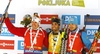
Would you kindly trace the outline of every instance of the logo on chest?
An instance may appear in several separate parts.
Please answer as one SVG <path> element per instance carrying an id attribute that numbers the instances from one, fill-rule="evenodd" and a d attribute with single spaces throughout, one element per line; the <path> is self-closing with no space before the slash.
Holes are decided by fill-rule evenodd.
<path id="1" fill-rule="evenodd" d="M 32 36 L 35 37 L 37 32 L 32 32 Z M 42 33 L 38 33 L 37 37 L 43 36 L 42 35 Z M 31 36 L 31 33 L 30 34 Z"/>
<path id="2" fill-rule="evenodd" d="M 78 38 L 78 36 L 73 35 L 72 34 L 70 38 Z"/>
<path id="3" fill-rule="evenodd" d="M 54 39 L 55 43 L 57 41 L 57 37 L 54 37 L 53 41 Z"/>

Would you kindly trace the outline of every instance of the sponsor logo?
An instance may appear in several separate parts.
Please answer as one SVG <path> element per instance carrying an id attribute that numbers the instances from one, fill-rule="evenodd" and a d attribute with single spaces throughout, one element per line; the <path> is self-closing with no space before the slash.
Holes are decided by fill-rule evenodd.
<path id="1" fill-rule="evenodd" d="M 51 17 L 55 16 L 58 17 L 58 15 L 40 15 L 41 20 L 41 24 L 51 24 Z"/>
<path id="2" fill-rule="evenodd" d="M 97 29 L 86 29 L 86 33 L 87 33 L 89 39 L 94 39 L 95 36 L 94 35 L 97 31 Z"/>
<path id="3" fill-rule="evenodd" d="M 15 23 L 15 14 L 8 14 L 9 20 L 10 18 L 11 23 Z M 2 19 L 2 14 L 0 14 L 0 22 L 1 22 L 3 18 Z"/>
<path id="4" fill-rule="evenodd" d="M 1 36 L 15 36 L 9 32 L 7 28 L 8 27 L 3 27 L 1 33 L 0 37 Z"/>
<path id="5" fill-rule="evenodd" d="M 63 23 L 64 25 L 65 23 L 68 24 L 69 19 L 72 18 L 77 18 L 78 22 L 78 25 L 80 25 L 80 15 L 62 15 Z"/>
<path id="6" fill-rule="evenodd" d="M 85 21 L 87 21 L 87 25 L 100 25 L 100 15 L 90 15 L 90 17 L 86 20 L 86 14 L 85 16 L 84 23 L 85 25 Z"/>
<path id="7" fill-rule="evenodd" d="M 30 49 L 26 49 L 25 48 L 24 53 L 41 53 L 39 54 L 44 53 L 40 50 L 36 50 Z"/>
<path id="8" fill-rule="evenodd" d="M 0 40 L 0 49 L 9 49 L 14 50 L 14 40 Z"/>
<path id="9" fill-rule="evenodd" d="M 70 6 L 71 4 L 70 3 L 72 2 L 72 6 L 74 6 L 85 7 L 84 0 L 75 0 L 71 1 L 67 0 L 39 0 L 38 3 L 39 7 L 41 5 L 46 6 L 44 5 L 49 6 Z"/>
<path id="10" fill-rule="evenodd" d="M 18 50 L 24 50 L 24 40 L 19 40 L 18 43 Z"/>

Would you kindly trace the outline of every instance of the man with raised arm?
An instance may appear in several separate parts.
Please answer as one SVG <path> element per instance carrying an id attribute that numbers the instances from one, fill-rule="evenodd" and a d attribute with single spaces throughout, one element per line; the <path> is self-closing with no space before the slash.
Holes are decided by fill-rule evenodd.
<path id="1" fill-rule="evenodd" d="M 31 27 L 30 28 L 26 27 L 15 27 L 10 21 L 8 16 L 5 20 L 5 23 L 8 29 L 11 33 L 20 37 L 23 37 L 24 39 L 24 54 L 43 54 L 42 51 L 43 43 L 45 47 L 49 47 L 48 46 L 47 34 L 46 31 L 39 27 L 41 19 L 40 21 L 40 18 L 39 18 L 35 16 L 34 18 L 33 16 L 31 23 Z"/>

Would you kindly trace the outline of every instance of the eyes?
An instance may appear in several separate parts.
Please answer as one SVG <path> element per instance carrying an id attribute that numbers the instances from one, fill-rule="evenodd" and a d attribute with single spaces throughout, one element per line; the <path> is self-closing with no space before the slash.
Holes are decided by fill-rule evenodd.
<path id="1" fill-rule="evenodd" d="M 54 25 L 58 25 L 56 24 L 51 24 Z"/>
<path id="2" fill-rule="evenodd" d="M 58 25 L 58 23 L 54 22 L 53 21 L 52 25 Z"/>
<path id="3" fill-rule="evenodd" d="M 32 24 L 37 24 L 37 22 L 33 21 L 32 20 Z"/>
<path id="4" fill-rule="evenodd" d="M 75 25 L 73 24 L 68 24 L 71 25 Z"/>

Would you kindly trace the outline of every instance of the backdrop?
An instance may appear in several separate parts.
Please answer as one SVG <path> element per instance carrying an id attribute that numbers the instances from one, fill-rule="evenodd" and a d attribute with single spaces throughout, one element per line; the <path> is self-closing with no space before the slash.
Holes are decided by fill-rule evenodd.
<path id="1" fill-rule="evenodd" d="M 63 28 L 63 24 L 67 23 L 69 18 L 73 18 L 74 17 L 78 19 L 78 26 L 81 30 L 84 26 L 86 15 L 86 14 L 90 14 L 90 18 L 89 16 L 87 23 L 86 30 L 88 37 L 91 41 L 92 43 L 94 36 L 94 32 L 95 34 L 97 30 L 99 25 L 100 25 L 100 6 L 99 2 L 100 2 L 99 0 L 12 0 L 8 11 L 10 19 L 14 26 L 19 27 L 25 27 L 19 23 L 23 20 L 24 15 L 29 14 L 30 14 L 32 17 L 34 12 L 35 12 L 39 13 L 39 15 L 41 18 L 42 19 L 41 24 L 40 26 L 44 29 L 51 28 L 50 20 L 50 16 L 51 17 L 55 15 L 57 15 L 61 20 L 61 28 L 59 29 Z M 5 24 L 3 27 L 3 28 L 2 32 L 0 36 L 0 54 L 6 54 L 4 53 L 11 54 L 23 54 L 24 44 L 24 39 L 21 37 L 19 37 L 10 33 L 7 28 Z M 0 0 L 0 20 L 3 18 L 1 18 L 3 13 L 4 13 L 6 7 L 9 1 L 10 0 Z M 100 54 L 100 40 L 99 40 L 97 49 L 99 49 L 93 54 Z M 47 54 L 47 51 L 44 51 L 44 54 Z"/>

